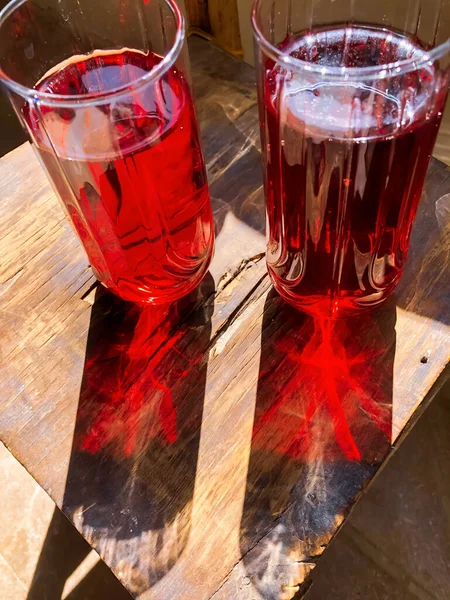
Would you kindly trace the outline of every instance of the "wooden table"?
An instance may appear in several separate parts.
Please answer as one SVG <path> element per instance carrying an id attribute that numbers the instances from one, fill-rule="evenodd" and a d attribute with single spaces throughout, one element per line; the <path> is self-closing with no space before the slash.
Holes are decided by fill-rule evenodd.
<path id="1" fill-rule="evenodd" d="M 450 171 L 436 160 L 431 163 L 414 232 L 408 265 L 396 297 L 379 311 L 326 327 L 302 315 L 281 302 L 271 289 L 264 263 L 264 217 L 253 69 L 195 36 L 190 42 L 193 75 L 218 235 L 216 254 L 208 276 L 194 294 L 168 309 L 140 309 L 113 297 L 96 284 L 85 256 L 28 144 L 0 160 L 2 262 L 0 319 L 2 356 L 0 438 L 43 487 L 133 595 L 143 600 L 279 600 L 301 596 L 308 585 L 308 574 L 364 490 L 398 445 L 402 433 L 417 417 L 444 380 L 450 349 L 450 311 L 448 290 L 450 207 Z"/>

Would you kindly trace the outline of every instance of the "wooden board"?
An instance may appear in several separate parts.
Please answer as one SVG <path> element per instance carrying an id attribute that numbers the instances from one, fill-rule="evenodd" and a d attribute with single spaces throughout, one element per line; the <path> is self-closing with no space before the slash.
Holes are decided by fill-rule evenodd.
<path id="1" fill-rule="evenodd" d="M 243 52 L 242 49 L 240 27 L 238 13 L 238 5 L 237 0 L 184 0 L 186 11 L 189 33 L 196 33 L 214 41 L 220 47 L 236 56 L 241 56 Z"/>
<path id="2" fill-rule="evenodd" d="M 450 247 L 450 172 L 436 161 L 431 164 L 413 236 L 411 255 L 397 296 L 381 310 L 327 327 L 287 307 L 271 290 L 264 264 L 264 218 L 253 70 L 203 40 L 190 38 L 193 75 L 217 229 L 217 250 L 210 272 L 196 292 L 169 309 L 140 309 L 116 299 L 96 285 L 83 253 L 28 144 L 0 159 L 0 236 L 2 247 L 0 324 L 2 361 L 1 377 L 0 438 L 57 503 L 133 595 L 143 600 L 285 600 L 304 593 L 308 574 L 363 491 L 390 456 L 409 422 L 415 419 L 444 379 L 450 351 L 450 316 L 447 275 Z"/>

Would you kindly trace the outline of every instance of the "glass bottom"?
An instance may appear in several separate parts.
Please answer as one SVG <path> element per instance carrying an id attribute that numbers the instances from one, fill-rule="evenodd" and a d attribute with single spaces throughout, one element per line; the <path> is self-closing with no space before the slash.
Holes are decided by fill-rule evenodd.
<path id="1" fill-rule="evenodd" d="M 289 304 L 298 310 L 305 313 L 314 318 L 325 319 L 333 319 L 346 318 L 370 311 L 384 303 L 391 295 L 398 283 L 399 277 L 388 287 L 382 291 L 366 296 L 357 297 L 354 294 L 346 296 L 344 295 L 334 298 L 330 295 L 322 294 L 303 296 L 297 293 L 293 293 L 288 289 L 271 273 L 270 268 L 267 269 L 274 287 L 278 294 Z"/>
<path id="2" fill-rule="evenodd" d="M 202 266 L 198 271 L 195 276 L 188 279 L 184 283 L 177 286 L 170 290 L 165 290 L 157 295 L 153 292 L 139 287 L 135 284 L 126 284 L 126 282 L 121 282 L 118 286 L 110 285 L 102 280 L 93 268 L 94 274 L 99 282 L 108 290 L 125 301 L 132 302 L 136 304 L 153 305 L 162 305 L 171 303 L 180 299 L 192 292 L 200 283 L 203 279 L 208 271 L 214 252 L 214 248 L 212 248 Z"/>

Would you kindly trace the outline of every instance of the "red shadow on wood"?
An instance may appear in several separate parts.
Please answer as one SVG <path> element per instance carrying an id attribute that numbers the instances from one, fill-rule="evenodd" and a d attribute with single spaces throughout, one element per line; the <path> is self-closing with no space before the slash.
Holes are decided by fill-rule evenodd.
<path id="1" fill-rule="evenodd" d="M 197 290 L 184 299 L 169 306 L 143 307 L 125 302 L 99 287 L 92 312 L 71 457 L 67 479 L 63 507 L 92 546 L 109 557 L 109 566 L 127 580 L 130 592 L 137 596 L 153 585 L 173 567 L 184 548 L 190 531 L 190 520 L 203 408 L 207 361 L 204 356 L 210 342 L 214 283 L 209 273 Z M 39 597 L 39 590 L 32 590 L 33 597 Z"/>
<path id="2" fill-rule="evenodd" d="M 248 575 L 265 600 L 293 597 L 287 592 L 281 597 L 281 589 L 295 589 L 296 576 L 300 580 L 300 568 L 307 568 L 321 552 L 365 485 L 370 480 L 391 447 L 393 367 L 395 352 L 395 305 L 392 301 L 382 309 L 349 319 L 332 321 L 314 320 L 286 305 L 273 290 L 266 299 L 262 333 L 261 358 L 247 486 L 241 528 L 241 548 Z M 292 561 L 280 565 L 280 558 L 292 556 Z"/>

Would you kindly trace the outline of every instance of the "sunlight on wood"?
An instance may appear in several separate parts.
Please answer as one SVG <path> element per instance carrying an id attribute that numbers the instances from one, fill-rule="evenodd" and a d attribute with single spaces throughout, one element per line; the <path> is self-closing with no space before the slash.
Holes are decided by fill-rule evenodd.
<path id="1" fill-rule="evenodd" d="M 397 344 L 394 365 L 394 377 L 392 419 L 392 435 L 391 440 L 393 444 L 401 432 L 447 364 L 449 357 L 448 345 L 442 342 L 450 333 L 450 327 L 443 323 L 397 307 L 397 320 L 396 324 Z M 414 354 L 407 349 L 414 348 Z"/>
<path id="2" fill-rule="evenodd" d="M 93 550 L 91 550 L 84 560 L 79 565 L 75 570 L 68 578 L 65 583 L 61 597 L 61 600 L 66 600 L 75 589 L 95 566 L 101 560 L 98 554 Z"/>

